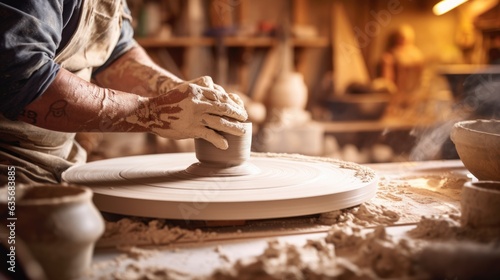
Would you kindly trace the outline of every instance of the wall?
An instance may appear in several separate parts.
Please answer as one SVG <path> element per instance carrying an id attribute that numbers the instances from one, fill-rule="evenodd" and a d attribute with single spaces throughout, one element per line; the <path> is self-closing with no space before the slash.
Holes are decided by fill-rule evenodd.
<path id="1" fill-rule="evenodd" d="M 353 0 L 355 1 L 340 1 L 345 4 L 348 15 L 352 21 L 353 28 L 358 31 L 362 48 L 362 51 L 366 59 L 372 77 L 375 76 L 376 65 L 385 47 L 388 34 L 402 24 L 409 24 L 414 28 L 416 36 L 415 43 L 423 53 L 426 60 L 429 64 L 446 63 L 460 63 L 462 60 L 462 54 L 455 42 L 458 18 L 457 10 L 453 10 L 441 16 L 435 16 L 432 12 L 432 6 L 436 1 L 428 1 L 393 0 L 383 1 L 381 0 L 373 1 Z"/>

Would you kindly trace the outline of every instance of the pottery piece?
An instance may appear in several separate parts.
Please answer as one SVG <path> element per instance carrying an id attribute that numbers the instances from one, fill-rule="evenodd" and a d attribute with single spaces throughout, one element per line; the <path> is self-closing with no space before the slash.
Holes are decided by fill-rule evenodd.
<path id="1" fill-rule="evenodd" d="M 25 243 L 35 258 L 41 265 L 48 279 L 76 279 L 85 273 L 90 265 L 95 243 L 104 231 L 104 222 L 101 215 L 92 202 L 92 192 L 89 188 L 73 186 L 44 185 L 27 188 L 16 201 L 16 233 Z"/>
<path id="2" fill-rule="evenodd" d="M 246 162 L 250 157 L 252 137 L 252 123 L 248 122 L 243 124 L 245 128 L 245 134 L 241 136 L 236 136 L 228 133 L 218 132 L 228 140 L 228 148 L 224 150 L 219 149 L 209 142 L 203 139 L 195 139 L 195 154 L 199 162 L 192 165 L 186 169 L 188 173 L 201 176 L 239 176 L 258 173 L 258 168 Z"/>
<path id="3" fill-rule="evenodd" d="M 307 87 L 304 82 L 303 74 L 296 72 L 291 72 L 289 73 L 285 73 L 281 75 L 278 75 L 272 87 L 271 87 L 267 97 L 267 105 L 269 108 L 280 109 L 290 108 L 303 110 L 306 106 L 308 97 L 308 92 Z"/>
<path id="4" fill-rule="evenodd" d="M 467 182 L 462 190 L 461 205 L 462 212 L 461 217 L 461 222 L 463 226 L 482 227 L 496 227 L 500 226 L 500 181 L 479 181 L 477 182 Z"/>
<path id="5" fill-rule="evenodd" d="M 479 180 L 489 180 L 500 181 L 500 120 L 471 120 L 456 123 L 451 132 L 450 136 L 455 145 L 460 158 L 468 170 Z"/>

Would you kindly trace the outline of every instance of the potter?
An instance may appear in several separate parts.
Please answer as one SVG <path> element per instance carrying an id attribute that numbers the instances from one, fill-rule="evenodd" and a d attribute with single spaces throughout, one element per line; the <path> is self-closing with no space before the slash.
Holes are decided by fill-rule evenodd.
<path id="1" fill-rule="evenodd" d="M 9 40 L 8 44 L 0 44 L 0 53 L 10 57 L 0 64 L 0 72 L 10 74 L 0 76 L 3 91 L 0 106 L 0 147 L 0 171 L 12 166 L 16 169 L 16 184 L 61 184 L 61 174 L 70 167 L 86 162 L 87 156 L 104 137 L 104 133 L 119 132 L 129 133 L 133 132 L 152 133 L 164 138 L 174 139 L 203 138 L 222 149 L 227 149 L 225 139 L 215 131 L 221 131 L 240 136 L 244 130 L 239 124 L 248 118 L 243 102 L 238 95 L 225 90 L 208 76 L 184 80 L 158 65 L 135 40 L 131 12 L 125 0 L 94 0 L 44 1 L 26 0 L 13 2 L 3 1 L 0 9 L 3 19 L 1 35 Z M 0 185 L 10 180 L 4 172 L 0 172 Z"/>

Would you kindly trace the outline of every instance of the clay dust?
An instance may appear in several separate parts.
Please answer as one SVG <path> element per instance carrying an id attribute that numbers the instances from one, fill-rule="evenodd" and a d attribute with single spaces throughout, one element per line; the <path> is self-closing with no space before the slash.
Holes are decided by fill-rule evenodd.
<path id="1" fill-rule="evenodd" d="M 451 279 L 460 276 L 464 279 L 489 278 L 500 275 L 500 269 L 493 266 L 486 270 L 482 268 L 485 264 L 498 263 L 500 259 L 500 228 L 469 228 L 460 225 L 460 195 L 462 186 L 469 179 L 447 173 L 420 176 L 381 177 L 376 197 L 356 207 L 325 213 L 308 219 L 311 227 L 317 226 L 325 229 L 326 236 L 317 240 L 309 240 L 302 246 L 284 243 L 271 239 L 263 253 L 256 256 L 230 261 L 220 245 L 215 249 L 227 265 L 217 268 L 211 275 L 195 276 L 164 267 L 148 265 L 138 260 L 138 254 L 145 259 L 154 257 L 154 252 L 128 250 L 122 258 L 128 262 L 120 272 L 109 275 L 109 279 L 173 279 L 364 279 L 397 278 L 426 279 L 438 277 Z M 163 220 L 145 220 L 130 218 L 125 218 L 118 221 L 106 223 L 106 232 L 101 240 L 101 244 L 141 245 L 162 244 L 177 244 L 182 241 L 202 242 L 215 237 L 220 238 L 226 234 L 246 234 L 245 226 L 239 227 L 237 231 L 228 233 L 207 232 L 200 229 L 191 230 L 167 225 Z M 414 224 L 414 228 L 401 235 L 390 235 L 387 228 L 400 224 Z M 448 261 L 437 267 L 429 259 L 429 255 L 442 255 Z M 474 261 L 460 256 L 472 256 L 481 261 Z M 271 231 L 278 232 L 284 227 L 276 227 Z M 119 265 L 116 260 L 107 267 Z M 462 262 L 461 266 L 453 265 Z"/>

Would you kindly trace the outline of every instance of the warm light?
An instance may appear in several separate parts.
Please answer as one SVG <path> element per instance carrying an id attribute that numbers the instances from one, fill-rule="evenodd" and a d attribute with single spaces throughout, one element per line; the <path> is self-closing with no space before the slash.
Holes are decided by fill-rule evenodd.
<path id="1" fill-rule="evenodd" d="M 451 10 L 464 3 L 468 1 L 469 0 L 443 0 L 433 6 L 433 11 L 435 15 L 441 15 Z"/>

